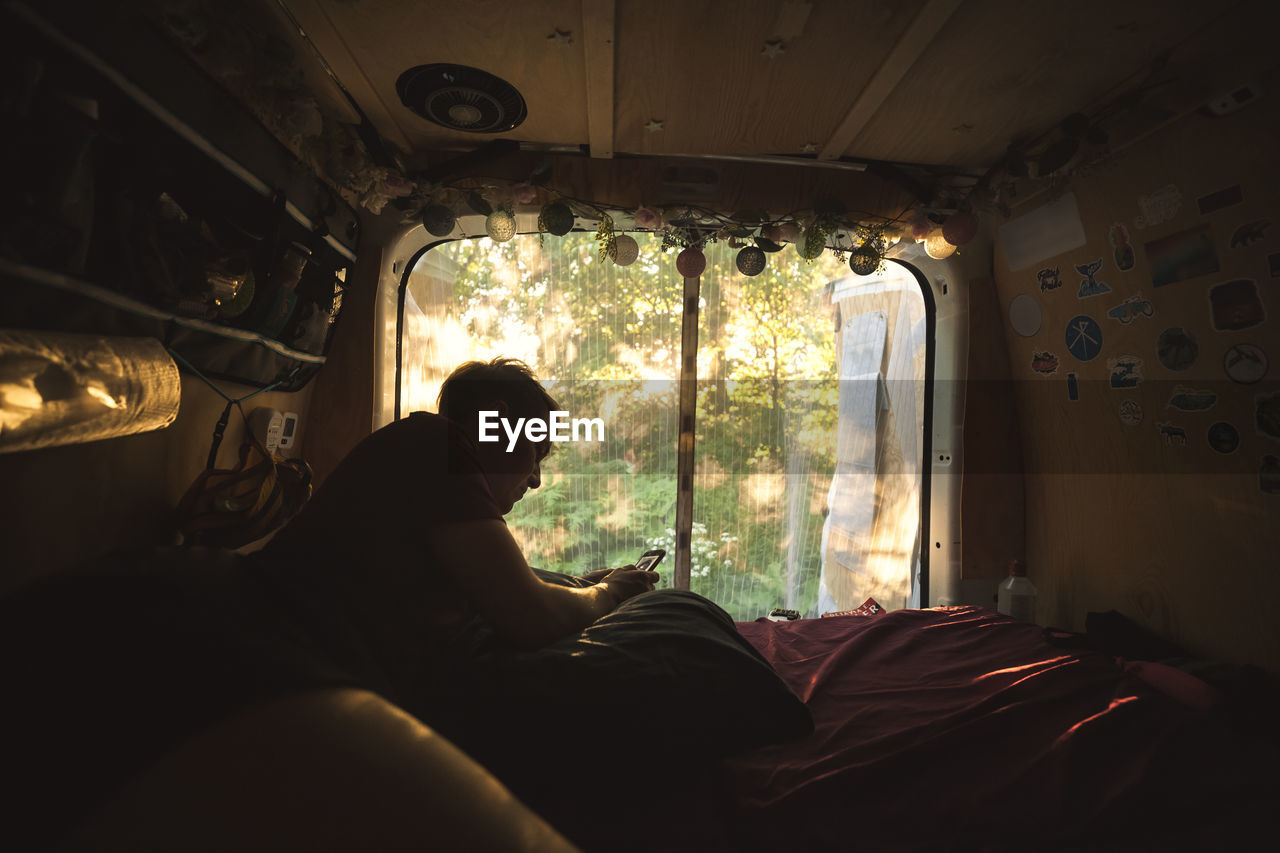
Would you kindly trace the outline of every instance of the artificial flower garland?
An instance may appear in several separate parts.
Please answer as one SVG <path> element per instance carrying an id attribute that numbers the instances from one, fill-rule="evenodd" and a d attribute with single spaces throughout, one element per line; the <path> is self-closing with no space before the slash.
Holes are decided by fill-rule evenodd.
<path id="1" fill-rule="evenodd" d="M 567 234 L 583 220 L 594 230 L 599 258 L 626 267 L 638 258 L 637 242 L 625 232 L 629 222 L 635 229 L 661 235 L 663 252 L 678 249 L 677 270 L 686 277 L 697 277 L 705 268 L 704 246 L 721 241 L 737 249 L 736 266 L 746 276 L 760 275 L 767 266 L 767 256 L 792 245 L 801 257 L 811 262 L 828 250 L 861 276 L 881 271 L 888 248 L 907 237 L 925 244 L 926 253 L 941 260 L 975 237 L 980 223 L 976 214 L 964 209 L 944 215 L 911 208 L 894 218 L 854 215 L 838 199 L 818 199 L 811 208 L 775 217 L 764 211 L 748 211 L 727 215 L 702 207 L 684 204 L 630 208 L 601 205 L 568 196 L 532 181 L 509 184 L 476 178 L 450 185 L 421 185 L 401 205 L 405 222 L 420 222 L 434 237 L 447 238 L 455 233 L 459 216 L 471 213 L 484 216 L 487 235 L 497 243 L 512 239 L 517 232 L 515 212 L 536 213 L 539 239 Z"/>

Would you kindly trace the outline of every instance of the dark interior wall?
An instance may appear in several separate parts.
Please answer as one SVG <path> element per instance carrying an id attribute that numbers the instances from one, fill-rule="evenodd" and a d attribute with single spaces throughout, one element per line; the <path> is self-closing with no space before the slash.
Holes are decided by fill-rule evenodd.
<path id="1" fill-rule="evenodd" d="M 964 469 L 962 491 L 962 580 L 986 582 L 991 591 L 972 603 L 988 606 L 1012 559 L 1025 559 L 1024 520 L 1024 490 L 1017 406 L 1011 392 L 1011 367 L 1004 341 L 1003 313 L 993 278 L 987 277 L 970 280 L 966 289 L 969 302 L 969 327 L 964 418 Z"/>
<path id="2" fill-rule="evenodd" d="M 1006 240 L 998 241 L 994 269 L 1019 414 L 1026 477 L 1026 547 L 1030 576 L 1040 590 L 1040 622 L 1081 630 L 1087 611 L 1118 610 L 1197 654 L 1280 669 L 1280 623 L 1270 611 L 1280 591 L 1276 560 L 1280 542 L 1280 324 L 1280 169 L 1274 146 L 1280 135 L 1280 112 L 1274 94 L 1234 114 L 1220 118 L 1196 112 L 1070 181 L 1087 243 L 1018 270 L 1009 269 Z M 1091 318 L 1102 335 L 1101 351 L 1087 362 L 1075 358 L 1065 344 L 1081 315 Z M 1233 380 L 1226 369 L 1244 343 L 1270 360 L 1265 376 L 1249 384 Z M 1026 338 L 1011 328 L 1008 310 L 1015 297 L 1026 294 L 1042 309 L 1040 331 Z M 1075 266 L 1096 262 L 1108 292 L 1088 296 Z M 1058 359 L 1055 372 L 1038 374 L 1031 363 L 1038 352 Z M 1141 383 L 1126 387 L 1122 362 L 1140 360 Z M 1042 289 L 1036 272 L 1057 268 L 1061 287 Z M 1140 296 L 1124 323 L 1110 315 L 1125 299 Z M 1132 251 L 1131 267 L 1118 234 L 1113 225 L 1124 225 Z M 1054 196 L 1049 192 L 1014 211 L 1024 215 Z M 1074 374 L 1078 399 L 1071 399 L 1067 374 Z M 1275 78 L 1261 90 L 1275 92 Z"/>
<path id="3" fill-rule="evenodd" d="M 331 342 L 327 363 L 312 382 L 313 396 L 306 427 L 305 450 L 318 486 L 350 450 L 373 430 L 375 379 L 378 369 L 376 347 L 376 309 L 383 272 L 383 259 L 392 251 L 403 228 L 394 210 L 389 210 L 379 217 L 365 215 L 362 219 L 362 244 L 359 259 L 350 273 L 343 303 L 343 315 Z M 396 282 L 386 282 L 387 287 L 395 287 Z"/>
<path id="4" fill-rule="evenodd" d="M 173 424 L 163 430 L 82 444 L 0 455 L 0 542 L 4 542 L 0 568 L 0 593 L 38 577 L 67 569 L 115 548 L 174 543 L 174 507 L 206 463 L 213 430 L 226 401 L 200 380 L 184 372 L 179 413 Z M 373 398 L 373 310 L 382 252 L 380 243 L 399 227 L 393 214 L 367 221 L 361 257 L 348 276 L 347 295 L 325 366 L 301 391 L 263 393 L 244 404 L 246 415 L 259 405 L 297 413 L 301 424 L 296 446 L 288 454 L 306 460 L 320 482 L 349 449 L 371 431 Z M 244 434 L 243 419 L 234 410 L 218 453 L 217 467 L 234 466 Z M 253 387 L 218 381 L 219 389 L 234 399 L 255 391 Z"/>
<path id="5" fill-rule="evenodd" d="M 205 465 L 214 426 L 226 402 L 198 379 L 183 374 L 180 411 L 173 425 L 158 431 L 86 443 L 0 455 L 0 542 L 4 543 L 0 565 L 0 593 L 41 576 L 65 570 L 115 548 L 174 543 L 173 507 Z M 270 392 L 256 396 L 244 405 L 246 413 L 261 405 L 306 415 L 311 391 L 310 384 L 297 393 Z M 233 467 L 244 432 L 243 420 L 234 410 L 216 460 L 219 468 Z M 232 398 L 251 393 L 254 389 L 222 381 L 218 386 Z M 305 427 L 296 451 L 305 458 Z"/>

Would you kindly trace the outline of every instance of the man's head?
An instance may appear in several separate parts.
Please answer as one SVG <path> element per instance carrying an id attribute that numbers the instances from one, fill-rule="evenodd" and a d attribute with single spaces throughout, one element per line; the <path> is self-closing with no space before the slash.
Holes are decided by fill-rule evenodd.
<path id="1" fill-rule="evenodd" d="M 474 438 L 478 437 L 478 416 L 480 411 L 497 411 L 499 416 L 513 423 L 518 419 L 539 418 L 546 420 L 550 412 L 559 408 L 558 404 L 539 383 L 529 367 L 519 360 L 500 357 L 487 362 L 473 361 L 462 364 L 447 377 L 441 388 L 437 402 L 439 414 L 457 423 Z M 540 486 L 540 461 L 550 450 L 549 439 L 536 445 L 521 437 L 509 453 L 506 441 L 476 444 L 492 492 L 506 514 L 526 490 Z"/>

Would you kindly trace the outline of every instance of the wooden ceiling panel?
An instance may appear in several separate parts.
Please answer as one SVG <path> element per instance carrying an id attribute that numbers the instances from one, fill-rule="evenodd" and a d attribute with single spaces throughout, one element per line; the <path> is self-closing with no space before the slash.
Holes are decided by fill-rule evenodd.
<path id="1" fill-rule="evenodd" d="M 1197 0 L 908 0 L 528 0 L 262 0 L 293 7 L 318 48 L 385 138 L 412 151 L 468 150 L 495 137 L 447 130 L 417 116 L 400 104 L 394 85 L 401 72 L 417 64 L 452 62 L 484 69 L 514 84 L 527 101 L 527 121 L 501 138 L 555 145 L 592 144 L 593 154 L 814 155 L 981 169 L 998 162 L 1014 136 L 1041 134 L 1072 112 L 1087 110 L 1127 86 L 1162 53 L 1181 44 L 1193 45 L 1211 23 L 1228 21 L 1249 3 L 1213 4 Z M 783 50 L 770 58 L 764 45 L 779 38 Z M 557 31 L 573 34 L 571 44 L 548 37 Z M 1239 15 L 1241 28 L 1258 15 Z M 938 28 L 921 16 L 946 20 Z"/>
<path id="2" fill-rule="evenodd" d="M 447 130 L 418 116 L 402 105 L 394 88 L 400 73 L 416 65 L 443 62 L 467 65 L 492 73 L 515 86 L 526 100 L 529 115 L 522 125 L 498 136 L 513 140 L 578 144 L 588 139 L 581 0 L 538 0 L 532 3 L 503 0 L 362 0 L 358 2 L 323 0 L 321 5 L 404 137 L 418 150 L 472 148 L 495 136 Z M 572 33 L 572 42 L 564 45 L 549 37 L 556 31 Z"/>
<path id="3" fill-rule="evenodd" d="M 974 168 L 986 167 L 999 160 L 1014 135 L 1043 132 L 1072 112 L 1084 110 L 1124 81 L 1149 66 L 1158 54 L 1190 37 L 1227 7 L 1193 0 L 1074 0 L 1068 3 L 1012 3 L 1007 0 L 966 0 L 866 127 L 845 150 L 845 156 Z"/>
<path id="4" fill-rule="evenodd" d="M 762 53 L 764 46 L 797 19 L 780 17 L 780 9 L 792 5 L 769 0 L 703 3 L 667 0 L 645 3 L 619 2 L 617 48 L 616 149 L 636 153 L 735 154 L 799 154 L 807 142 L 820 149 L 924 0 L 887 4 L 866 0 L 850 2 L 814 2 L 799 34 L 783 41 L 784 52 L 772 59 Z M 645 128 L 650 119 L 663 121 L 663 130 L 654 133 Z"/>

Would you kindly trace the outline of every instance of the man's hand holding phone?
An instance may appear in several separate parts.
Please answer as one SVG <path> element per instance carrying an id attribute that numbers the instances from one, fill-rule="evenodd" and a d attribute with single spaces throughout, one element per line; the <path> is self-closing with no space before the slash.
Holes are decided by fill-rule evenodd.
<path id="1" fill-rule="evenodd" d="M 635 564 L 611 569 L 601 569 L 586 573 L 583 578 L 594 583 L 606 583 L 617 592 L 619 603 L 642 592 L 651 591 L 660 579 L 660 575 L 653 570 L 665 556 L 665 551 L 661 549 L 653 549 L 642 554 Z"/>

